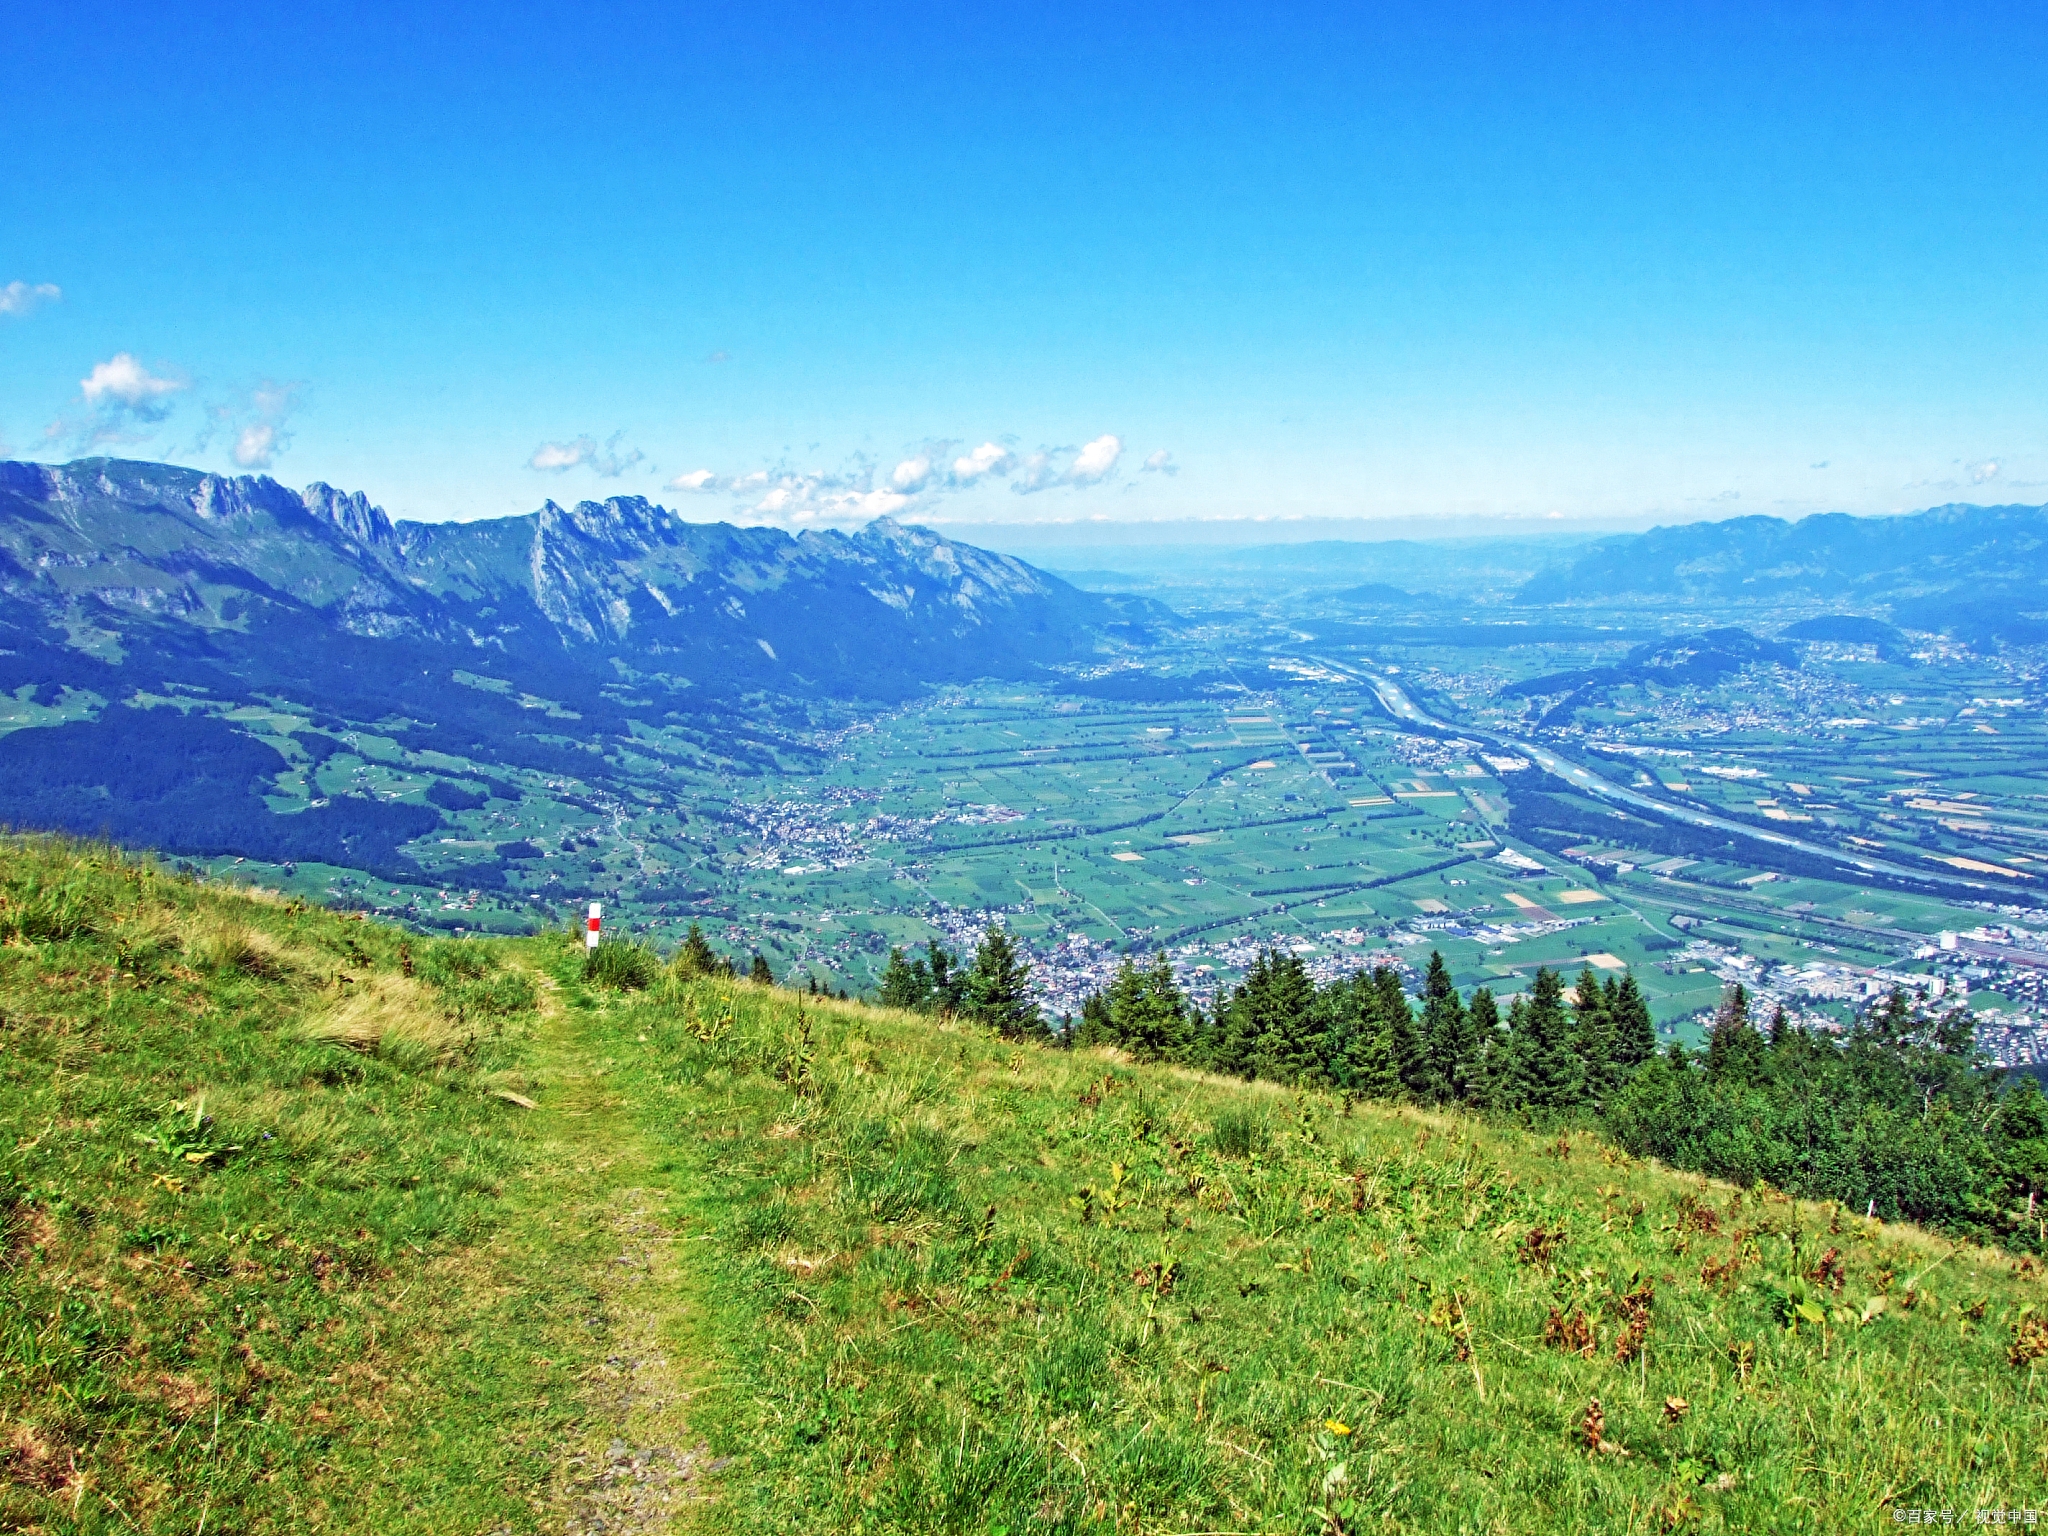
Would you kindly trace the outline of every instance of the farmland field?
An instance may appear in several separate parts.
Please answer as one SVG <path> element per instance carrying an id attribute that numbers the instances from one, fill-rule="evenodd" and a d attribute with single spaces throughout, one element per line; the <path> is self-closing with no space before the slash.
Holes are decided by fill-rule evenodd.
<path id="1" fill-rule="evenodd" d="M 242 868 L 263 881 L 447 929 L 515 931 L 557 921 L 571 904 L 602 899 L 613 921 L 668 944 L 697 922 L 720 948 L 834 990 L 871 991 L 893 946 L 967 946 L 997 919 L 1028 946 L 1049 1016 L 1071 1015 L 1127 954 L 1165 950 L 1196 997 L 1232 982 L 1263 946 L 1294 949 L 1321 978 L 1380 963 L 1413 977 L 1436 949 L 1460 982 L 1514 995 L 1539 966 L 1634 970 L 1667 1037 L 1691 1038 L 1730 981 L 1825 1027 L 1895 983 L 1974 999 L 1993 1049 L 2028 1064 L 2047 951 L 2027 928 L 2048 855 L 2038 663 L 2024 650 L 1985 656 L 1931 638 L 1912 656 L 1816 643 L 1683 687 L 1644 682 L 1568 692 L 1659 628 L 1633 613 L 1601 625 L 1404 629 L 1241 611 L 1120 662 L 1022 682 L 956 687 L 896 709 L 812 714 L 763 731 L 760 759 L 740 765 L 709 759 L 680 734 L 648 729 L 611 758 L 604 785 L 413 751 L 365 726 L 337 753 L 280 777 L 277 804 L 351 791 L 406 801 L 451 776 L 479 787 L 419 859 L 446 882 L 429 888 L 321 866 Z M 1528 742 L 1659 806 L 1717 817 L 1731 835 L 1628 810 L 1536 766 L 1514 743 Z M 1390 715 L 1372 681 L 1398 683 L 1436 725 Z M 294 721 L 247 719 L 290 752 Z M 568 703 L 532 700 L 557 716 L 575 733 Z M 1852 868 L 1856 856 L 1912 878 Z"/>

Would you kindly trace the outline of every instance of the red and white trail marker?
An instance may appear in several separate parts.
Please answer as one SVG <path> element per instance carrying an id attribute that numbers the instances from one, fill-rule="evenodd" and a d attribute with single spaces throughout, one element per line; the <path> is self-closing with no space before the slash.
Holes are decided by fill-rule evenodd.
<path id="1" fill-rule="evenodd" d="M 586 949 L 595 951 L 599 946 L 601 925 L 601 904 L 597 902 L 589 903 L 586 933 Z"/>

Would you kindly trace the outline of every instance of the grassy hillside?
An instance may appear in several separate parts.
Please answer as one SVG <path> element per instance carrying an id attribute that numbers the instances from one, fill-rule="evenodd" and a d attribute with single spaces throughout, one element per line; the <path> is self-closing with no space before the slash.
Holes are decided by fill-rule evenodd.
<path id="1" fill-rule="evenodd" d="M 633 992 L 588 985 L 566 938 L 465 946 L 187 883 L 94 849 L 20 842 L 0 852 L 0 1174 L 8 1225 L 0 1282 L 0 1527 L 34 1530 L 842 1531 L 1827 1530 L 1894 1528 L 1898 1511 L 2048 1508 L 2041 1383 L 2043 1284 L 2030 1264 L 1821 1208 L 1676 1178 L 1582 1137 L 1548 1138 L 1002 1043 L 909 1016 L 663 973 Z"/>

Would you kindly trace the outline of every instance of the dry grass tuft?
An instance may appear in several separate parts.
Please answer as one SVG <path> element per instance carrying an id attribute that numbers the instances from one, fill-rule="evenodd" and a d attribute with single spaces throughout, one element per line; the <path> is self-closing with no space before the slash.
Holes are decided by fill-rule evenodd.
<path id="1" fill-rule="evenodd" d="M 310 1016 L 303 1027 L 307 1038 L 370 1054 L 384 1054 L 413 1060 L 446 1061 L 460 1052 L 474 1036 L 472 1026 L 446 1015 L 430 992 L 418 982 L 400 975 L 378 974 L 350 986 L 338 1001 Z"/>
<path id="2" fill-rule="evenodd" d="M 183 949 L 202 967 L 215 973 L 236 972 L 256 979 L 283 980 L 310 969 L 303 955 L 291 950 L 266 933 L 223 915 L 210 914 L 187 921 L 183 937 Z"/>

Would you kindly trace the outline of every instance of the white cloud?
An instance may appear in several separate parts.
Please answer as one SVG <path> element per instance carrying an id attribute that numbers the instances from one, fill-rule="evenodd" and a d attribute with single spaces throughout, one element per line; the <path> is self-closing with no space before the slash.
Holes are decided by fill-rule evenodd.
<path id="1" fill-rule="evenodd" d="M 1060 486 L 1080 488 L 1098 484 L 1114 473 L 1123 451 L 1122 439 L 1114 434 L 1104 434 L 1076 450 L 1071 448 L 1045 449 L 1026 456 L 1016 469 L 1010 488 L 1020 494 L 1030 494 Z M 1071 453 L 1074 457 L 1062 467 L 1057 461 Z"/>
<path id="2" fill-rule="evenodd" d="M 1983 484 L 1995 479 L 1999 475 L 2001 467 L 1997 461 L 1986 461 L 1970 468 L 1969 477 L 1972 484 Z"/>
<path id="3" fill-rule="evenodd" d="M 1142 467 L 1142 471 L 1158 473 L 1171 477 L 1179 473 L 1180 466 L 1173 462 L 1171 452 L 1161 449 L 1148 456 L 1144 461 Z"/>
<path id="4" fill-rule="evenodd" d="M 646 458 L 639 449 L 621 448 L 624 432 L 616 432 L 601 446 L 588 434 L 565 442 L 548 441 L 540 445 L 529 458 L 528 467 L 536 471 L 559 474 L 578 467 L 586 467 L 602 478 L 617 478 Z"/>
<path id="5" fill-rule="evenodd" d="M 0 288 L 0 315 L 24 317 L 43 305 L 59 302 L 62 297 L 61 289 L 55 284 L 43 283 L 31 284 L 14 279 Z"/>
<path id="6" fill-rule="evenodd" d="M 157 376 L 130 353 L 123 352 L 95 365 L 81 382 L 79 399 L 87 409 L 82 415 L 53 420 L 42 434 L 46 442 L 69 440 L 74 452 L 111 444 L 130 445 L 146 442 L 151 434 L 142 428 L 157 426 L 173 412 L 176 396 L 190 387 L 188 381 L 172 372 Z"/>
<path id="7" fill-rule="evenodd" d="M 1008 474 L 1015 464 L 1015 456 L 1009 449 L 994 442 L 985 442 L 969 453 L 954 460 L 950 477 L 955 486 L 972 485 L 985 476 L 993 475 L 999 477 Z"/>
<path id="8" fill-rule="evenodd" d="M 1058 472 L 1053 468 L 1051 454 L 1046 451 L 1039 451 L 1026 456 L 1017 467 L 1011 488 L 1019 494 L 1029 494 L 1049 488 L 1059 482 Z"/>
<path id="9" fill-rule="evenodd" d="M 835 477 L 815 475 L 785 475 L 750 508 L 757 515 L 792 524 L 865 519 L 892 514 L 911 504 L 912 496 L 889 488 L 871 489 L 862 484 L 844 484 Z"/>
<path id="10" fill-rule="evenodd" d="M 1113 472 L 1123 452 L 1122 440 L 1114 434 L 1104 434 L 1083 447 L 1066 475 L 1070 484 L 1084 485 L 1097 483 Z"/>
<path id="11" fill-rule="evenodd" d="M 1060 486 L 1077 489 L 1096 485 L 1116 475 L 1125 448 L 1121 437 L 1106 433 L 1080 447 L 1047 448 L 1023 457 L 999 440 L 989 440 L 963 453 L 947 439 L 928 439 L 893 462 L 877 463 L 859 454 L 835 470 L 797 469 L 785 466 L 757 470 L 723 479 L 708 469 L 678 475 L 666 484 L 669 490 L 693 492 L 727 491 L 755 518 L 791 525 L 862 520 L 905 512 L 935 511 L 942 499 L 993 478 L 1009 478 L 1014 491 L 1030 492 Z M 588 438 L 549 446 L 562 469 L 587 461 Z M 1151 468 L 1175 473 L 1170 455 L 1156 456 Z"/>
<path id="12" fill-rule="evenodd" d="M 152 375 L 131 353 L 123 352 L 95 366 L 81 384 L 81 396 L 87 404 L 102 409 L 125 410 L 145 420 L 160 420 L 169 411 L 168 398 L 189 387 L 183 380 Z"/>
<path id="13" fill-rule="evenodd" d="M 560 473 L 583 464 L 598 449 L 595 440 L 587 436 L 567 442 L 545 442 L 536 449 L 527 462 L 529 468 L 540 472 Z"/>
<path id="14" fill-rule="evenodd" d="M 603 449 L 589 460 L 590 466 L 600 477 L 617 478 L 627 471 L 645 460 L 645 454 L 639 449 L 622 449 L 620 445 L 625 433 L 619 432 L 608 439 Z"/>
<path id="15" fill-rule="evenodd" d="M 245 425 L 238 434 L 231 454 L 236 464 L 242 468 L 267 470 L 273 466 L 275 456 L 280 447 L 278 426 L 268 422 L 258 422 Z"/>
<path id="16" fill-rule="evenodd" d="M 230 441 L 229 456 L 240 469 L 271 470 L 277 457 L 288 449 L 293 437 L 286 424 L 298 403 L 300 384 L 266 379 L 244 392 L 205 405 L 205 421 L 191 446 L 194 452 L 207 452 L 216 438 L 226 433 Z"/>
<path id="17" fill-rule="evenodd" d="M 835 510 L 857 513 L 862 516 L 873 517 L 892 514 L 909 504 L 910 497 L 891 490 L 876 490 L 864 493 L 847 493 L 833 499 L 837 504 Z"/>

